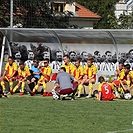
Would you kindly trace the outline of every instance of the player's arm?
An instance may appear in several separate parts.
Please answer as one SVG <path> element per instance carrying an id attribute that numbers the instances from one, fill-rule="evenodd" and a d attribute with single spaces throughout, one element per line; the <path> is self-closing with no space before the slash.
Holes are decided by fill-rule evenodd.
<path id="1" fill-rule="evenodd" d="M 83 68 L 81 66 L 80 71 L 80 75 L 78 79 L 79 80 L 81 80 L 83 78 L 84 74 L 83 72 L 84 72 Z"/>
<path id="2" fill-rule="evenodd" d="M 102 88 L 102 84 L 99 84 L 98 87 L 98 101 L 101 101 L 102 93 L 101 94 Z"/>
<path id="3" fill-rule="evenodd" d="M 59 78 L 57 74 L 55 85 L 58 89 L 60 87 L 59 82 Z"/>
<path id="4" fill-rule="evenodd" d="M 11 77 L 12 77 L 16 74 L 18 67 L 16 62 L 13 63 L 14 71 Z"/>
<path id="5" fill-rule="evenodd" d="M 4 78 L 7 72 L 8 68 L 8 64 L 6 64 L 5 69 L 3 73 L 2 78 Z"/>
<path id="6" fill-rule="evenodd" d="M 96 66 L 94 66 L 93 71 L 93 73 L 91 77 L 89 78 L 90 80 L 95 78 L 96 76 L 97 70 L 98 70 Z"/>
<path id="7" fill-rule="evenodd" d="M 98 94 L 98 101 L 101 101 L 101 96 L 102 96 L 100 91 Z"/>

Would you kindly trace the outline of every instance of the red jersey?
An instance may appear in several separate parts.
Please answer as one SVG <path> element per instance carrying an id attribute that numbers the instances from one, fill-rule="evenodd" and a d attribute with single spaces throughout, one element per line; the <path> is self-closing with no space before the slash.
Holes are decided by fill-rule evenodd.
<path id="1" fill-rule="evenodd" d="M 105 83 L 100 84 L 98 91 L 101 92 L 102 97 L 100 98 L 103 100 L 113 100 L 114 98 L 113 89 L 111 84 L 109 83 L 103 82 Z"/>

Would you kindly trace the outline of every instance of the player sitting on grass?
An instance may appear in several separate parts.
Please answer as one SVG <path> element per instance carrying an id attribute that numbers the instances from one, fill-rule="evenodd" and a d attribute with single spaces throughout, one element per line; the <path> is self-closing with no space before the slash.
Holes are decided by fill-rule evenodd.
<path id="1" fill-rule="evenodd" d="M 67 73 L 65 67 L 61 67 L 59 70 L 59 73 L 57 74 L 56 83 L 56 88 L 54 90 L 59 97 L 62 96 L 62 100 L 61 98 L 62 101 L 65 97 L 66 96 L 70 95 L 71 94 L 72 94 L 71 99 L 72 100 L 74 100 L 74 96 L 77 90 L 78 83 L 77 82 L 77 81 L 71 74 Z M 54 92 L 53 94 L 53 99 L 54 97 Z"/>
<path id="2" fill-rule="evenodd" d="M 125 77 L 123 81 L 122 80 L 121 84 L 125 92 L 126 93 L 130 93 L 130 91 L 133 87 L 133 70 L 130 70 L 131 68 L 130 64 L 126 64 L 124 67 Z"/>
<path id="3" fill-rule="evenodd" d="M 39 87 L 42 83 L 43 87 L 44 90 L 43 91 L 43 96 L 49 96 L 53 95 L 49 92 L 47 95 L 46 90 L 46 83 L 49 82 L 51 73 L 52 73 L 52 70 L 50 66 L 49 65 L 49 59 L 47 58 L 45 59 L 41 62 L 39 63 L 42 65 L 43 63 L 44 66 L 40 66 L 39 65 L 39 69 L 41 73 L 41 75 L 37 83 L 37 85 L 36 85 L 31 93 L 31 97 L 32 96 L 35 94 L 36 90 L 38 90 Z"/>
<path id="4" fill-rule="evenodd" d="M 1 85 L 0 86 L 0 98 L 7 97 L 7 95 L 3 93 L 3 89 Z"/>
<path id="5" fill-rule="evenodd" d="M 16 90 L 21 86 L 21 90 L 20 95 L 24 95 L 24 91 L 25 85 L 26 82 L 28 77 L 31 75 L 28 67 L 26 66 L 25 65 L 23 61 L 22 60 L 19 64 L 18 75 L 18 84 L 14 87 L 13 91 L 11 91 L 12 96 Z"/>
<path id="6" fill-rule="evenodd" d="M 120 95 L 124 93 L 123 88 L 122 88 L 120 83 L 121 83 L 122 80 L 123 82 L 125 74 L 124 69 L 124 63 L 123 62 L 119 62 L 119 69 L 116 70 L 116 72 L 117 80 L 114 80 L 113 83 L 115 87 L 116 85 L 116 90 L 115 91 L 116 97 L 120 98 Z"/>
<path id="7" fill-rule="evenodd" d="M 98 90 L 95 90 L 94 92 L 94 96 L 96 96 L 99 101 L 103 100 L 104 101 L 110 101 L 114 99 L 115 97 L 113 91 L 114 87 L 111 83 L 105 82 L 105 80 L 103 76 L 101 76 L 98 78 L 98 82 L 100 82 L 99 86 L 98 84 Z"/>

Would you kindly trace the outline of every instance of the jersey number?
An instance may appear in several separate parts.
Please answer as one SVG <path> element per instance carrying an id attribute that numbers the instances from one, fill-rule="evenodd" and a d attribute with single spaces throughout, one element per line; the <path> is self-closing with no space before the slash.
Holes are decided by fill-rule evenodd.
<path id="1" fill-rule="evenodd" d="M 105 90 L 105 94 L 108 94 L 109 92 L 108 85 L 106 85 L 104 86 Z"/>

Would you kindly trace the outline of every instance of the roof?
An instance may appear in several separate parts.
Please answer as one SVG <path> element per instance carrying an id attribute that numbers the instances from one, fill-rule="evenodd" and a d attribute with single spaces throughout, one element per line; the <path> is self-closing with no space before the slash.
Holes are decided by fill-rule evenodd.
<path id="1" fill-rule="evenodd" d="M 91 18 L 99 19 L 102 17 L 93 12 L 83 6 L 79 5 L 81 4 L 75 3 L 76 9 L 76 11 L 75 11 L 78 16 L 78 17 Z"/>
<path id="2" fill-rule="evenodd" d="M 49 44 L 50 47 L 55 47 L 55 49 L 62 48 L 62 44 L 82 44 L 105 44 L 132 44 L 128 47 L 132 47 L 133 41 L 132 37 L 133 33 L 133 29 L 95 29 L 91 30 L 77 29 L 51 29 L 39 28 L 41 29 L 35 28 L 0 28 L 0 32 L 2 32 L 3 36 L 5 36 L 8 42 L 27 42 L 32 43 L 30 42 L 39 43 Z"/>

